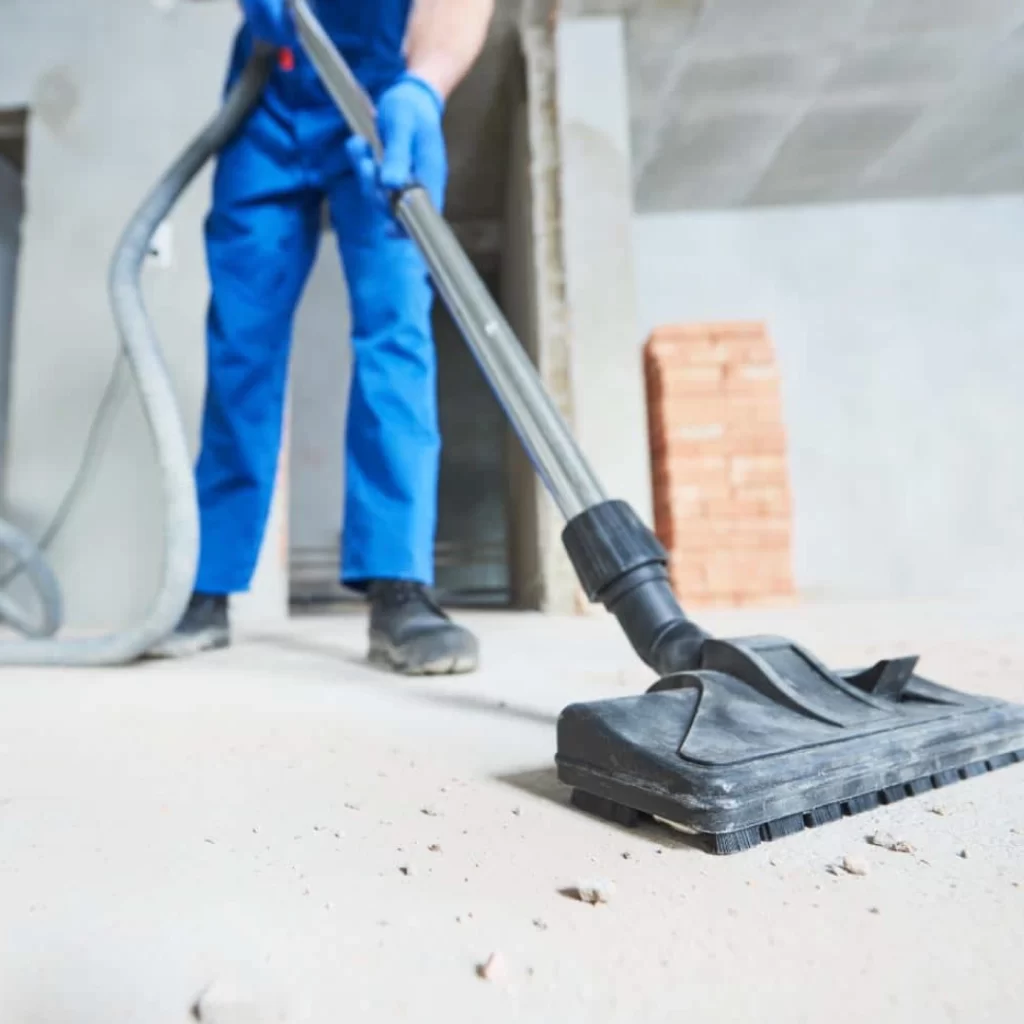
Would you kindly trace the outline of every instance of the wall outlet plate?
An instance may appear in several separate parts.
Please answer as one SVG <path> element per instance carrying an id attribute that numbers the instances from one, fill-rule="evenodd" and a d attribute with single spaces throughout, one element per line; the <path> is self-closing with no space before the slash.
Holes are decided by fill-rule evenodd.
<path id="1" fill-rule="evenodd" d="M 169 221 L 163 221 L 157 227 L 150 242 L 148 252 L 149 262 L 161 269 L 170 269 L 173 265 L 173 228 Z"/>

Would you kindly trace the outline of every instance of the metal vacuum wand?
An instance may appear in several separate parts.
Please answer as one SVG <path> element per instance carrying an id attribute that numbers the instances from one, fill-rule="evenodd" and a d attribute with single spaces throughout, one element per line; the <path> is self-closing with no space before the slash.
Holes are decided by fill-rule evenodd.
<path id="1" fill-rule="evenodd" d="M 536 369 L 452 231 L 423 188 L 415 186 L 394 197 L 395 215 L 424 255 L 437 288 L 559 510 L 567 521 L 608 499 L 571 434 L 569 428 L 545 390 Z M 303 48 L 353 131 L 368 141 L 379 161 L 382 151 L 373 104 L 334 45 L 305 0 L 292 0 L 290 7 Z"/>
<path id="2" fill-rule="evenodd" d="M 544 386 L 528 356 L 451 230 L 423 187 L 413 187 L 391 196 L 395 215 L 424 255 L 434 282 L 544 484 L 566 521 L 562 541 L 589 600 L 599 601 L 614 614 L 640 657 L 662 675 L 696 665 L 706 633 L 684 615 L 671 589 L 666 568 L 667 555 L 660 542 L 626 502 L 609 500 Z M 374 106 L 304 0 L 290 0 L 301 43 L 324 84 L 354 132 L 367 140 L 379 161 L 382 153 Z"/>

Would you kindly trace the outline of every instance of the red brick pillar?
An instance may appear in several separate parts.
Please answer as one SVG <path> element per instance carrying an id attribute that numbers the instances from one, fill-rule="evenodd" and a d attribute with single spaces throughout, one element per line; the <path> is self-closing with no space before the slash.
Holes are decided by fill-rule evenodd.
<path id="1" fill-rule="evenodd" d="M 743 605 L 789 598 L 793 593 L 791 562 L 791 499 L 786 460 L 786 441 L 774 351 L 763 324 L 754 323 L 725 323 L 661 327 L 648 339 L 644 351 L 654 495 L 656 533 L 670 553 L 672 584 L 683 605 Z"/>

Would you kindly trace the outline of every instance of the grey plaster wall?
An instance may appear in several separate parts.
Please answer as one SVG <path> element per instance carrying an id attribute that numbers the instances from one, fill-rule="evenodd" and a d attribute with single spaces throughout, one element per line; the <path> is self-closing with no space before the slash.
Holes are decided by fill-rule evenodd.
<path id="1" fill-rule="evenodd" d="M 166 11 L 140 1 L 8 0 L 3 6 L 0 33 L 0 107 L 30 107 L 24 229 L 14 343 L 9 457 L 4 469 L 5 514 L 34 533 L 44 528 L 76 471 L 88 429 L 113 365 L 117 344 L 106 291 L 107 267 L 119 234 L 143 195 L 218 104 L 226 56 L 238 16 L 236 4 L 183 4 Z M 154 591 L 160 569 L 158 541 L 163 525 L 156 470 L 137 399 L 129 392 L 111 422 L 110 443 L 73 515 L 51 553 L 64 587 L 69 626 L 113 626 L 139 613 Z M 171 267 L 146 271 L 146 296 L 178 394 L 190 437 L 194 442 L 204 378 L 203 329 L 207 289 L 200 228 L 209 195 L 208 171 L 191 188 L 172 217 L 174 258 Z"/>
<path id="2" fill-rule="evenodd" d="M 648 448 L 642 365 L 629 341 L 639 336 L 633 276 L 631 163 L 626 55 L 622 19 L 613 17 L 560 18 L 555 39 L 561 178 L 562 230 L 571 349 L 574 423 L 577 436 L 609 495 L 629 501 L 644 521 L 651 521 L 651 482 L 645 454 Z"/>
<path id="3" fill-rule="evenodd" d="M 575 393 L 564 248 L 562 167 L 554 32 L 550 24 L 525 24 L 521 37 L 522 61 L 512 85 L 509 155 L 510 175 L 506 194 L 505 241 L 501 271 L 501 299 L 510 323 L 535 362 L 540 377 L 561 414 L 575 428 Z M 513 600 L 520 605 L 560 615 L 577 611 L 581 590 L 560 538 L 565 523 L 514 440 L 509 466 L 512 491 L 510 531 Z"/>
<path id="4" fill-rule="evenodd" d="M 658 323 L 763 317 L 775 341 L 781 368 L 795 501 L 795 571 L 803 591 L 833 595 L 933 595 L 991 587 L 1017 600 L 1024 575 L 1024 407 L 1020 397 L 1024 376 L 1024 197 L 1005 197 L 641 216 L 635 220 L 636 277 L 644 334 Z"/>

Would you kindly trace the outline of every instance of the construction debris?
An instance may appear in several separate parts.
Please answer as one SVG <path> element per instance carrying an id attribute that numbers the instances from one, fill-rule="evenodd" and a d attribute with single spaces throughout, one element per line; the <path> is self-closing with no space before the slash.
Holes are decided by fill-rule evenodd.
<path id="1" fill-rule="evenodd" d="M 615 892 L 615 883 L 609 880 L 597 879 L 579 883 L 567 890 L 566 894 L 572 896 L 582 902 L 593 905 L 608 903 Z"/>
<path id="2" fill-rule="evenodd" d="M 851 875 L 860 876 L 868 875 L 868 866 L 866 861 L 855 857 L 845 856 L 839 864 L 829 864 L 826 869 L 830 873 L 834 875 L 839 875 L 841 871 Z"/>
<path id="3" fill-rule="evenodd" d="M 484 963 L 477 966 L 477 973 L 479 977 L 489 981 L 500 981 L 505 977 L 506 971 L 504 958 L 500 952 L 493 952 Z"/>
<path id="4" fill-rule="evenodd" d="M 910 854 L 914 853 L 914 847 L 905 841 L 901 840 L 896 840 L 891 834 L 880 832 L 867 837 L 867 842 L 872 845 L 886 849 L 892 852 Z"/>

